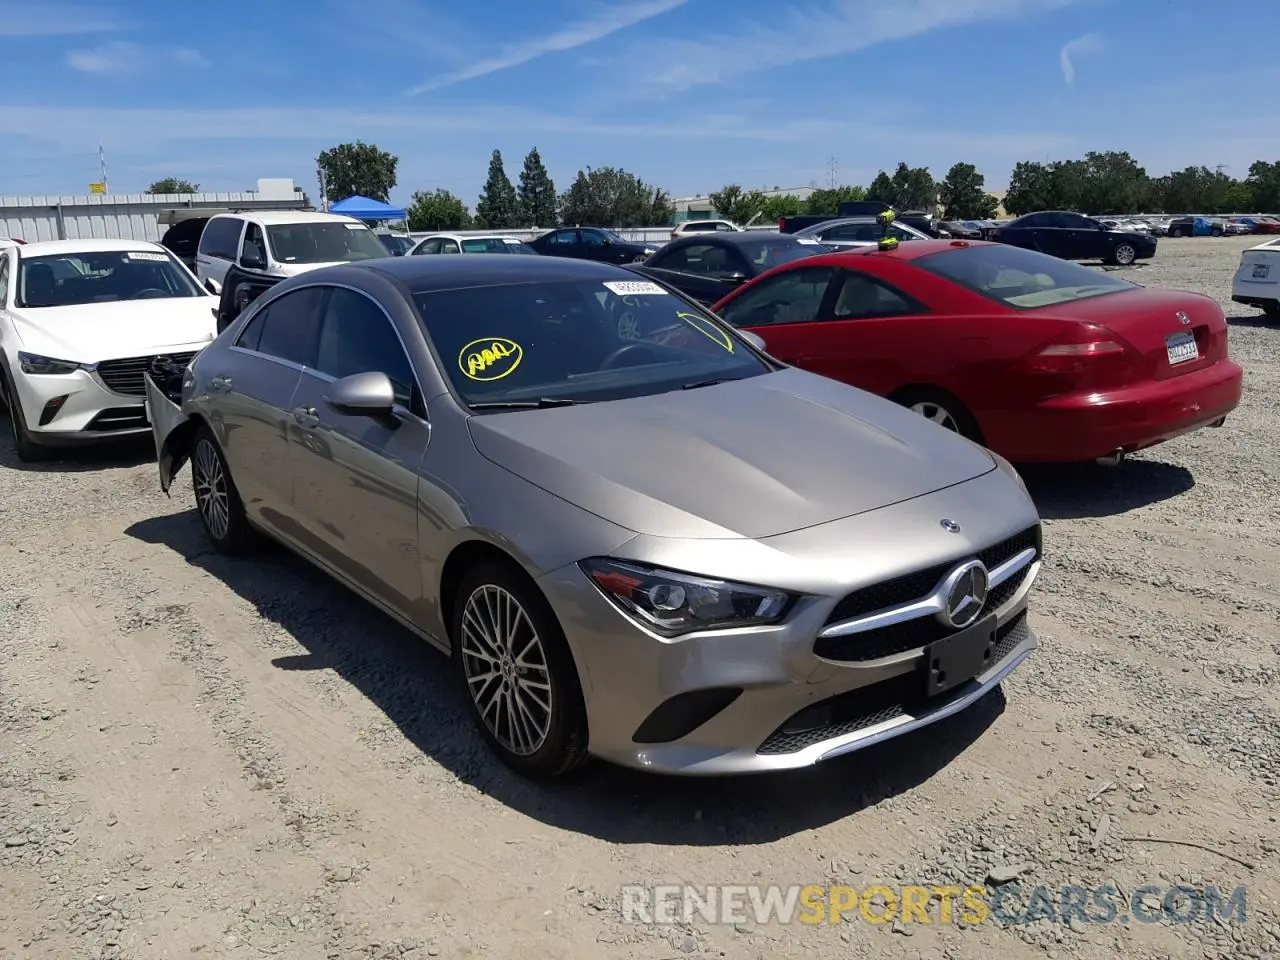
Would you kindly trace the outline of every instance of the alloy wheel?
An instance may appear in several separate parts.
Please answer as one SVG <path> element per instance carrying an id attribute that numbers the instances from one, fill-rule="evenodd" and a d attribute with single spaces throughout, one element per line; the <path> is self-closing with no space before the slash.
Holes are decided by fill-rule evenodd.
<path id="1" fill-rule="evenodd" d="M 208 531 L 217 540 L 226 539 L 230 526 L 230 515 L 226 475 L 219 456 L 209 439 L 201 438 L 197 444 L 192 461 L 194 483 L 197 505 Z"/>
<path id="2" fill-rule="evenodd" d="M 952 414 L 944 407 L 934 402 L 924 401 L 911 405 L 910 409 L 937 424 L 949 430 L 959 433 L 958 425 Z"/>
<path id="3" fill-rule="evenodd" d="M 1130 265 L 1136 258 L 1136 251 L 1131 245 L 1125 244 L 1120 244 L 1115 251 L 1115 258 L 1117 262 L 1122 265 Z"/>
<path id="4" fill-rule="evenodd" d="M 513 594 L 494 584 L 483 584 L 468 597 L 462 613 L 460 647 L 463 671 L 469 693 L 487 728 L 503 747 L 520 756 L 529 756 L 537 752 L 546 741 L 551 726 L 553 699 L 548 662 L 541 638 L 524 608 Z"/>

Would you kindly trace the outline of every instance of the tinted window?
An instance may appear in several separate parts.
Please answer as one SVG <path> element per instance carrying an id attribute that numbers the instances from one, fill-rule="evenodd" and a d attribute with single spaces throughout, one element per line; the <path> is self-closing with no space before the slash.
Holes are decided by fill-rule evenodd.
<path id="1" fill-rule="evenodd" d="M 257 224 L 250 222 L 247 227 L 242 248 L 242 257 L 250 258 L 255 257 L 265 261 L 265 243 L 261 227 Z"/>
<path id="2" fill-rule="evenodd" d="M 1053 226 L 1053 219 L 1052 214 L 1040 213 L 1027 215 L 1008 224 L 1009 227 L 1024 228 L 1029 228 L 1048 227 Z"/>
<path id="3" fill-rule="evenodd" d="M 918 312 L 914 305 L 903 296 L 878 280 L 858 272 L 847 272 L 832 310 L 832 316 L 837 319 L 858 319 L 897 316 Z"/>
<path id="4" fill-rule="evenodd" d="M 580 230 L 579 233 L 582 244 L 589 246 L 605 246 L 607 239 L 605 234 L 599 231 L 587 230 Z"/>
<path id="5" fill-rule="evenodd" d="M 258 352 L 300 364 L 308 363 L 315 337 L 315 332 L 324 293 L 321 287 L 308 287 L 285 295 L 274 301 L 258 314 L 262 324 L 256 347 Z M 259 321 L 256 317 L 249 326 Z"/>
<path id="6" fill-rule="evenodd" d="M 508 242 L 501 238 L 475 238 L 462 240 L 462 252 L 467 253 L 499 253 L 503 254 L 514 252 Z"/>
<path id="7" fill-rule="evenodd" d="M 698 243 L 680 247 L 661 254 L 655 259 L 652 265 L 659 268 L 706 276 L 719 277 L 745 272 L 747 265 L 741 256 L 734 250 L 713 244 Z"/>
<path id="8" fill-rule="evenodd" d="M 216 217 L 209 220 L 201 236 L 199 252 L 208 256 L 231 260 L 235 259 L 244 223 L 241 219 L 233 217 Z"/>
<path id="9" fill-rule="evenodd" d="M 737 379 L 767 372 L 771 368 L 710 314 L 692 302 L 621 272 L 612 281 L 556 280 L 415 293 L 415 301 L 446 376 L 467 403 L 533 401 L 548 398 L 600 401 L 665 392 L 709 379 Z"/>
<path id="10" fill-rule="evenodd" d="M 285 264 L 305 264 L 347 262 L 386 257 L 389 253 L 373 232 L 361 223 L 340 221 L 316 221 L 291 224 L 272 225 L 267 228 L 267 237 L 276 261 Z"/>
<path id="11" fill-rule="evenodd" d="M 577 231 L 573 230 L 567 230 L 554 233 L 546 241 L 554 245 L 571 245 L 577 243 Z"/>
<path id="12" fill-rule="evenodd" d="M 379 306 L 366 295 L 337 287 L 331 291 L 321 324 L 314 368 L 336 378 L 367 372 L 381 372 L 387 374 L 395 388 L 398 402 L 407 407 L 411 405 L 415 380 L 407 354 L 390 320 Z"/>
<path id="13" fill-rule="evenodd" d="M 742 253 L 755 267 L 755 274 L 761 273 L 780 265 L 812 256 L 832 252 L 814 240 L 806 241 L 792 237 L 774 236 L 769 239 L 748 243 L 739 244 L 738 248 Z"/>
<path id="14" fill-rule="evenodd" d="M 0 309 L 4 308 L 7 304 L 8 300 L 9 273 L 9 264 L 7 256 L 0 255 Z"/>
<path id="15" fill-rule="evenodd" d="M 268 310 L 260 310 L 249 321 L 237 339 L 235 345 L 250 350 L 257 351 Z"/>
<path id="16" fill-rule="evenodd" d="M 1135 285 L 1112 275 L 1033 251 L 1011 246 L 994 245 L 948 250 L 916 259 L 913 264 L 968 288 L 991 299 L 1019 309 L 1034 309 L 1091 297 L 1135 289 Z"/>
<path id="17" fill-rule="evenodd" d="M 812 267 L 794 269 L 768 279 L 743 293 L 727 305 L 721 312 L 723 318 L 736 327 L 809 322 L 818 318 L 821 305 L 835 272 L 832 267 Z"/>

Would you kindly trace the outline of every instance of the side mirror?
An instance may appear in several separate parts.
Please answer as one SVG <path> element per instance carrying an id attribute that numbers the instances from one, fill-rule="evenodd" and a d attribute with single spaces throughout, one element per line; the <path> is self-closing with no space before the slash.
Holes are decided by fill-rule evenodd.
<path id="1" fill-rule="evenodd" d="M 758 350 L 766 353 L 767 347 L 763 338 L 753 332 L 745 330 L 737 330 L 738 335 Z"/>
<path id="2" fill-rule="evenodd" d="M 261 251 L 256 248 L 246 247 L 240 259 L 240 266 L 246 269 L 262 270 L 266 269 L 267 265 L 266 260 Z"/>
<path id="3" fill-rule="evenodd" d="M 222 290 L 222 286 L 217 280 L 210 278 L 206 278 L 203 285 L 208 292 L 214 296 L 221 296 Z"/>
<path id="4" fill-rule="evenodd" d="M 381 372 L 365 372 L 348 376 L 333 382 L 324 397 L 324 402 L 336 412 L 345 415 L 389 416 L 396 402 L 393 386 L 388 376 Z"/>

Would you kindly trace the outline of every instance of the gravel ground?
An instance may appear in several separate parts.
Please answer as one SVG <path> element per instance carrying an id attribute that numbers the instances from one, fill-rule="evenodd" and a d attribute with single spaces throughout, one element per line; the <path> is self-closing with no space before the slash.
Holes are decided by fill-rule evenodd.
<path id="1" fill-rule="evenodd" d="M 1036 471 L 1027 477 L 1046 521 L 1047 559 L 1032 611 L 1043 649 L 997 693 L 948 725 L 801 774 L 736 781 L 667 781 L 597 766 L 570 784 L 536 788 L 506 774 L 471 731 L 440 656 L 282 550 L 234 563 L 206 550 L 185 482 L 171 501 L 159 493 L 148 445 L 26 469 L 0 440 L 0 958 L 325 957 L 619 958 L 873 956 L 911 958 L 1265 957 L 1280 953 L 1280 670 L 1280 450 L 1274 441 L 1280 394 L 1280 329 L 1229 303 L 1230 275 L 1247 239 L 1163 241 L 1156 261 L 1126 272 L 1142 283 L 1210 293 L 1231 316 L 1231 352 L 1248 369 L 1245 401 L 1224 426 L 1169 443 L 1118 467 Z M 622 922 L 618 887 L 631 883 L 985 884 L 1021 887 L 1114 884 L 1127 902 L 1145 885 L 1248 886 L 1245 922 L 1069 923 L 891 924 L 646 926 Z"/>

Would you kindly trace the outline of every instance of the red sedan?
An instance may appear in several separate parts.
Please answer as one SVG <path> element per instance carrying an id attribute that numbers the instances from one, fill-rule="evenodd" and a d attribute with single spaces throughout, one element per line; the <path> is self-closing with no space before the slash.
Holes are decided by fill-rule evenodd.
<path id="1" fill-rule="evenodd" d="M 1219 426 L 1240 401 L 1243 373 L 1228 356 L 1226 319 L 1220 307 L 1206 295 L 1142 287 L 1107 273 L 1022 248 L 976 241 L 919 240 L 885 251 L 874 247 L 794 261 L 759 276 L 719 301 L 713 309 L 731 324 L 759 335 L 777 359 L 895 400 L 1017 462 L 1069 462 L 1118 457 L 1206 426 Z"/>

